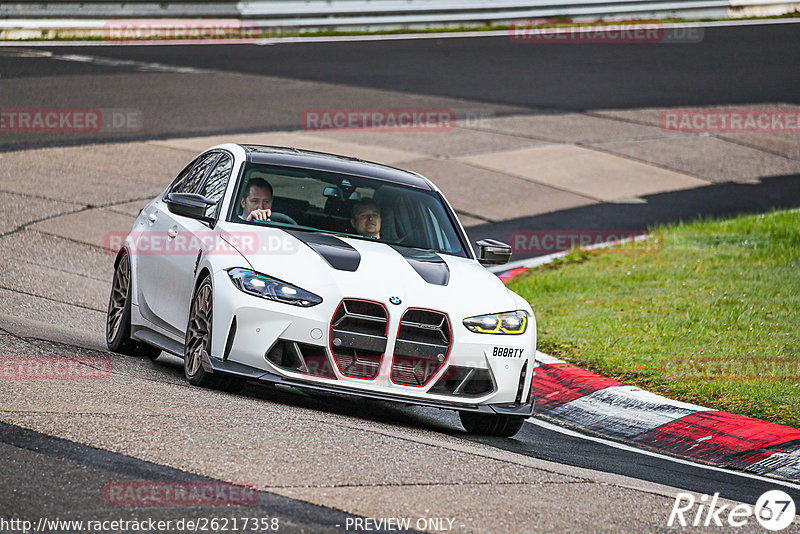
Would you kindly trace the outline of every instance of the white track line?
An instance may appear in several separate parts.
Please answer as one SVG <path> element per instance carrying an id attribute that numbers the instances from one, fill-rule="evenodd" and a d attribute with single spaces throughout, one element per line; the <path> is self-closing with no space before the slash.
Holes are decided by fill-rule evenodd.
<path id="1" fill-rule="evenodd" d="M 203 74 L 212 74 L 222 72 L 208 69 L 170 65 L 159 63 L 135 60 L 107 58 L 100 56 L 92 56 L 81 54 L 59 54 L 44 50 L 18 50 L 8 51 L 2 56 L 9 57 L 34 58 L 40 58 L 64 61 L 93 64 L 102 66 L 121 67 L 130 67 L 142 72 L 165 72 L 180 73 Z"/>
<path id="2" fill-rule="evenodd" d="M 747 472 L 728 469 L 703 464 L 643 449 L 638 448 L 614 441 L 604 439 L 597 436 L 580 433 L 537 418 L 531 418 L 525 422 L 566 435 L 603 444 L 612 447 L 623 450 L 657 458 L 701 469 L 723 473 L 730 475 L 753 479 L 772 484 L 780 485 L 794 489 L 800 490 L 800 484 L 796 484 L 791 482 L 778 479 L 765 477 Z"/>
<path id="3" fill-rule="evenodd" d="M 38 47 L 61 46 L 137 46 L 160 45 L 202 45 L 245 44 L 266 45 L 323 42 L 352 42 L 398 40 L 433 39 L 472 38 L 509 37 L 511 30 L 505 30 L 399 34 L 374 34 L 347 36 L 302 37 L 269 38 L 248 40 L 238 39 L 226 39 L 151 41 L 133 41 L 127 42 L 94 40 L 93 41 L 0 41 L 0 47 L 9 46 Z M 789 19 L 734 20 L 724 21 L 692 22 L 660 24 L 659 28 L 705 28 L 789 24 L 800 24 L 800 18 Z M 628 28 L 634 29 L 640 26 L 644 28 L 652 28 L 654 24 L 639 24 L 623 22 L 606 21 L 608 26 L 623 24 Z M 575 27 L 569 28 L 552 28 L 552 33 L 575 32 Z M 596 31 L 603 26 L 586 26 L 577 31 Z M 7 20 L 0 28 L 9 25 Z"/>

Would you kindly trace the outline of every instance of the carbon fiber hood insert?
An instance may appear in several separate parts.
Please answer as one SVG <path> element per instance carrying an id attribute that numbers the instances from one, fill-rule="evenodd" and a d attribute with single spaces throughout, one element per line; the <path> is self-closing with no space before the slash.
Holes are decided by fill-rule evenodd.
<path id="1" fill-rule="evenodd" d="M 339 270 L 354 272 L 357 270 L 361 260 L 361 255 L 356 249 L 344 241 L 334 236 L 328 234 L 315 232 L 309 232 L 287 229 L 283 229 L 288 233 L 308 246 L 313 250 L 333 268 Z"/>
<path id="2" fill-rule="evenodd" d="M 427 282 L 434 285 L 447 286 L 450 278 L 450 271 L 448 265 L 439 255 L 434 252 L 393 245 L 390 245 L 395 251 L 399 253 L 420 276 Z"/>

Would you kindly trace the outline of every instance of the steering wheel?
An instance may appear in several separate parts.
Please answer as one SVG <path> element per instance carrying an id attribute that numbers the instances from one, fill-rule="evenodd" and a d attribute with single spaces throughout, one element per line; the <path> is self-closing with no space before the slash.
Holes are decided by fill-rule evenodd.
<path id="1" fill-rule="evenodd" d="M 284 223 L 288 224 L 297 225 L 296 221 L 287 215 L 282 213 L 272 212 L 270 217 L 270 221 Z"/>
<path id="2" fill-rule="evenodd" d="M 296 221 L 289 216 L 285 214 L 276 212 L 272 212 L 268 221 L 262 221 L 254 218 L 249 222 L 259 223 L 278 222 L 287 224 L 298 225 Z"/>
<path id="3" fill-rule="evenodd" d="M 403 245 L 401 244 L 406 244 L 410 236 L 410 234 L 405 234 L 405 235 L 397 239 L 392 242 L 394 244 Z"/>

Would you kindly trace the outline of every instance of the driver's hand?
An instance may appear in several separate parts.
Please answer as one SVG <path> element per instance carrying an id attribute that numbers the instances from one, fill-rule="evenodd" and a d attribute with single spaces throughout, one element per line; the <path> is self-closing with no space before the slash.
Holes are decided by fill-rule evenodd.
<path id="1" fill-rule="evenodd" d="M 250 212 L 245 220 L 250 221 L 254 219 L 261 221 L 269 221 L 271 216 L 271 209 L 257 209 Z"/>

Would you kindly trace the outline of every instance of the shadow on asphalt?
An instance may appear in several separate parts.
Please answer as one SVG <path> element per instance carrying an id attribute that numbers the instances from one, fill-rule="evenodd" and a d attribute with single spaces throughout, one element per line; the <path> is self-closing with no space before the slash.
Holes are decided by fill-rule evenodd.
<path id="1" fill-rule="evenodd" d="M 342 526 L 359 516 L 261 490 L 240 499 L 238 492 L 227 493 L 225 488 L 238 483 L 219 480 L 45 434 L 0 421 L 0 445 L 4 445 L 4 461 L 0 465 L 0 487 L 8 494 L 15 494 L 14 513 L 36 523 L 36 518 L 43 515 L 74 520 L 111 522 L 120 518 L 147 524 L 148 520 L 173 522 L 193 520 L 200 531 L 224 529 L 236 519 L 241 523 L 245 517 L 261 526 L 264 520 L 255 517 L 278 521 L 280 532 L 342 532 Z M 208 500 L 208 487 L 213 491 L 211 503 L 192 495 L 197 492 Z M 118 503 L 112 496 L 115 487 L 124 500 Z M 185 529 L 177 527 L 169 532 L 189 532 L 192 527 Z M 236 532 L 255 531 L 251 528 L 233 528 Z M 26 469 L 24 478 L 17 475 L 20 468 Z M 260 533 L 274 529 L 261 527 Z M 177 492 L 180 487 L 186 488 L 183 494 Z M 8 519 L 7 513 L 0 513 L 0 517 Z M 132 527 L 134 532 L 147 529 Z M 228 502 L 227 494 L 234 502 Z"/>
<path id="2" fill-rule="evenodd" d="M 249 381 L 241 392 L 237 395 L 271 402 L 289 407 L 309 409 L 320 412 L 357 418 L 362 420 L 389 424 L 409 430 L 427 430 L 447 434 L 467 436 L 466 432 L 461 428 L 456 412 L 400 403 L 368 399 L 333 393 L 311 391 L 285 386 L 276 386 Z M 154 363 L 168 376 L 182 381 L 184 376 L 182 362 L 179 358 L 162 353 Z M 447 415 L 439 418 L 433 414 Z"/>
<path id="3" fill-rule="evenodd" d="M 718 492 L 724 498 L 754 503 L 764 491 L 779 488 L 800 499 L 800 493 L 766 479 L 744 478 L 736 471 L 702 469 L 697 463 L 672 461 L 665 455 L 647 455 L 623 449 L 576 435 L 566 434 L 535 424 L 525 424 L 520 432 L 512 438 L 505 438 L 471 435 L 462 430 L 456 411 L 445 410 L 363 399 L 334 394 L 310 393 L 292 388 L 278 388 L 249 382 L 240 395 L 293 408 L 306 408 L 323 414 L 332 414 L 350 417 L 363 421 L 386 424 L 408 433 L 411 438 L 419 432 L 429 431 L 478 443 L 501 450 L 547 461 L 631 477 L 708 495 Z M 155 364 L 165 367 L 164 371 L 182 377 L 183 372 L 178 359 L 161 355 Z"/>
<path id="4" fill-rule="evenodd" d="M 376 401 L 336 394 L 310 393 L 293 388 L 275 387 L 249 382 L 238 396 L 261 400 L 290 408 L 304 408 L 318 412 L 322 421 L 327 414 L 351 417 L 367 423 L 374 422 L 388 425 L 407 435 L 408 439 L 427 431 L 486 445 L 498 449 L 548 461 L 632 477 L 708 495 L 718 492 L 723 497 L 746 502 L 755 502 L 758 496 L 769 489 L 783 489 L 800 498 L 800 493 L 763 478 L 743 478 L 738 472 L 722 470 L 708 471 L 691 462 L 675 462 L 663 456 L 653 456 L 622 449 L 577 435 L 567 434 L 536 424 L 534 420 L 524 426 L 520 433 L 512 438 L 498 438 L 468 435 L 461 426 L 456 411 L 405 405 L 401 403 Z M 156 371 L 156 380 L 182 387 L 191 387 L 184 380 L 181 359 L 167 354 L 162 354 L 154 363 L 144 358 L 131 358 L 128 362 L 141 369 L 152 366 Z M 129 358 L 114 354 L 111 358 Z"/>
<path id="5" fill-rule="evenodd" d="M 693 189 L 643 196 L 645 203 L 631 204 L 604 203 L 466 228 L 471 242 L 486 238 L 498 239 L 513 245 L 511 238 L 512 232 L 525 231 L 612 231 L 621 232 L 642 231 L 656 225 L 707 218 L 729 217 L 741 214 L 754 214 L 800 206 L 800 174 L 760 178 L 759 183 L 730 183 L 716 184 Z M 515 252 L 513 260 L 536 256 L 538 254 L 524 254 Z"/>

